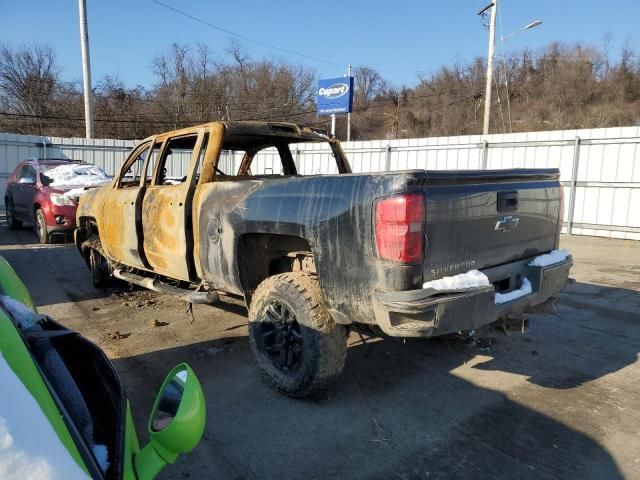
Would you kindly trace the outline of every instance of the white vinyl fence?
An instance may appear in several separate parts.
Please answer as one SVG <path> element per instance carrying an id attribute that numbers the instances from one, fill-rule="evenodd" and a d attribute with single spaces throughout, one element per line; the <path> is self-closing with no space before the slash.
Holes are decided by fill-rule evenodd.
<path id="1" fill-rule="evenodd" d="M 565 191 L 565 233 L 640 240 L 640 126 L 614 128 L 555 131 L 449 137 L 348 142 L 342 144 L 354 172 L 375 172 L 414 169 L 442 170 L 447 169 L 559 168 Z M 97 164 L 111 174 L 115 173 L 135 141 L 27 136 L 0 133 L 0 189 L 3 193 L 7 177 L 21 159 L 35 157 L 82 159 Z M 335 174 L 335 165 L 329 149 L 324 144 L 302 144 L 291 148 L 300 174 Z M 253 173 L 281 173 L 280 161 L 276 151 L 262 151 L 252 165 Z M 221 163 L 228 172 L 233 171 L 239 165 L 240 157 L 223 151 Z M 185 173 L 176 165 L 169 168 L 169 174 L 179 176 Z M 4 204 L 4 194 L 0 199 Z"/>

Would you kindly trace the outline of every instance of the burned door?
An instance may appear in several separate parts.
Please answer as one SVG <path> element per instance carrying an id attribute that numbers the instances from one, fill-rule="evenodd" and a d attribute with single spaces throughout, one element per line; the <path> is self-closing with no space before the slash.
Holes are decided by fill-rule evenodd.
<path id="1" fill-rule="evenodd" d="M 153 178 L 150 185 L 146 187 L 142 201 L 141 216 L 144 254 L 149 265 L 153 271 L 166 276 L 187 281 L 196 279 L 193 261 L 193 240 L 191 218 L 191 202 L 193 186 L 197 179 L 202 158 L 206 149 L 208 136 L 204 129 L 198 129 L 193 132 L 167 139 L 165 143 Z"/>
<path id="2" fill-rule="evenodd" d="M 153 141 L 149 141 L 137 147 L 128 158 L 121 170 L 117 181 L 105 196 L 101 221 L 99 225 L 101 243 L 107 254 L 117 261 L 129 266 L 141 268 L 147 268 L 139 251 L 139 238 L 140 198 L 143 186 L 144 171 Z"/>

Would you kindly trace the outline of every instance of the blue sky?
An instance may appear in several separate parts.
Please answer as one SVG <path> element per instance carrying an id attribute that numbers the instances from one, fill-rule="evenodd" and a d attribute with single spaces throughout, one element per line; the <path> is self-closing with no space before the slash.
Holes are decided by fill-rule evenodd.
<path id="1" fill-rule="evenodd" d="M 395 85 L 416 84 L 418 70 L 428 75 L 440 66 L 486 54 L 487 32 L 476 12 L 490 0 L 399 0 L 388 2 L 355 0 L 340 2 L 232 1 L 161 0 L 165 3 L 212 23 L 262 42 L 345 65 L 344 69 L 339 67 L 276 51 L 240 39 L 240 43 L 252 58 L 280 59 L 313 67 L 320 77 L 341 76 L 349 63 L 370 66 L 378 70 Z M 108 74 L 116 75 L 128 85 L 152 86 L 155 80 L 150 67 L 153 56 L 168 50 L 173 42 L 188 44 L 204 43 L 210 46 L 216 58 L 223 60 L 233 37 L 184 17 L 148 0 L 87 0 L 93 83 Z M 640 18 L 640 0 L 611 0 L 604 2 L 577 0 L 501 0 L 502 26 L 505 35 L 536 19 L 544 21 L 541 26 L 509 38 L 506 53 L 526 47 L 535 49 L 554 41 L 602 45 L 604 34 L 611 33 L 610 57 L 617 58 L 625 42 L 640 54 L 640 36 L 637 32 Z M 0 43 L 15 45 L 26 43 L 46 43 L 54 46 L 63 80 L 81 80 L 81 60 L 79 42 L 77 0 L 2 0 L 0 20 Z"/>

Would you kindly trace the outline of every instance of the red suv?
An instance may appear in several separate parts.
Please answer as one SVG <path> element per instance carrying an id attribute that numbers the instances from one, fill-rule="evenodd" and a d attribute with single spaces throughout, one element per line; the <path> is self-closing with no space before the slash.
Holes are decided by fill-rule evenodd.
<path id="1" fill-rule="evenodd" d="M 8 179 L 5 196 L 6 219 L 10 229 L 17 229 L 24 223 L 33 224 L 40 243 L 50 243 L 53 235 L 65 235 L 72 232 L 76 225 L 75 220 L 78 199 L 85 186 L 95 185 L 109 181 L 110 177 L 97 166 L 83 162 L 60 159 L 31 159 L 21 161 Z"/>

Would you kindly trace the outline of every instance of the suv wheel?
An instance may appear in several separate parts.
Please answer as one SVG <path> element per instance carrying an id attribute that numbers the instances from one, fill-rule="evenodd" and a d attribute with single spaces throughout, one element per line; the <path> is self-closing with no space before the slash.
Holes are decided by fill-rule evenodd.
<path id="1" fill-rule="evenodd" d="M 6 215 L 5 218 L 7 223 L 10 230 L 15 230 L 21 227 L 21 222 L 16 219 L 14 209 L 13 203 L 9 199 L 5 199 L 5 211 Z"/>
<path id="2" fill-rule="evenodd" d="M 111 268 L 107 259 L 94 249 L 93 248 L 89 250 L 89 266 L 91 271 L 93 286 L 96 288 L 104 288 L 110 285 L 111 279 Z"/>
<path id="3" fill-rule="evenodd" d="M 268 278 L 259 285 L 254 294 L 249 311 L 249 340 L 253 354 L 258 366 L 269 383 L 278 390 L 292 397 L 305 397 L 326 389 L 340 374 L 344 366 L 347 349 L 347 332 L 345 327 L 334 322 L 327 310 L 316 277 L 308 273 L 296 272 L 276 275 Z"/>
<path id="4" fill-rule="evenodd" d="M 41 244 L 46 244 L 51 243 L 51 238 L 47 228 L 44 212 L 40 209 L 37 209 L 35 215 L 35 232 Z"/>

